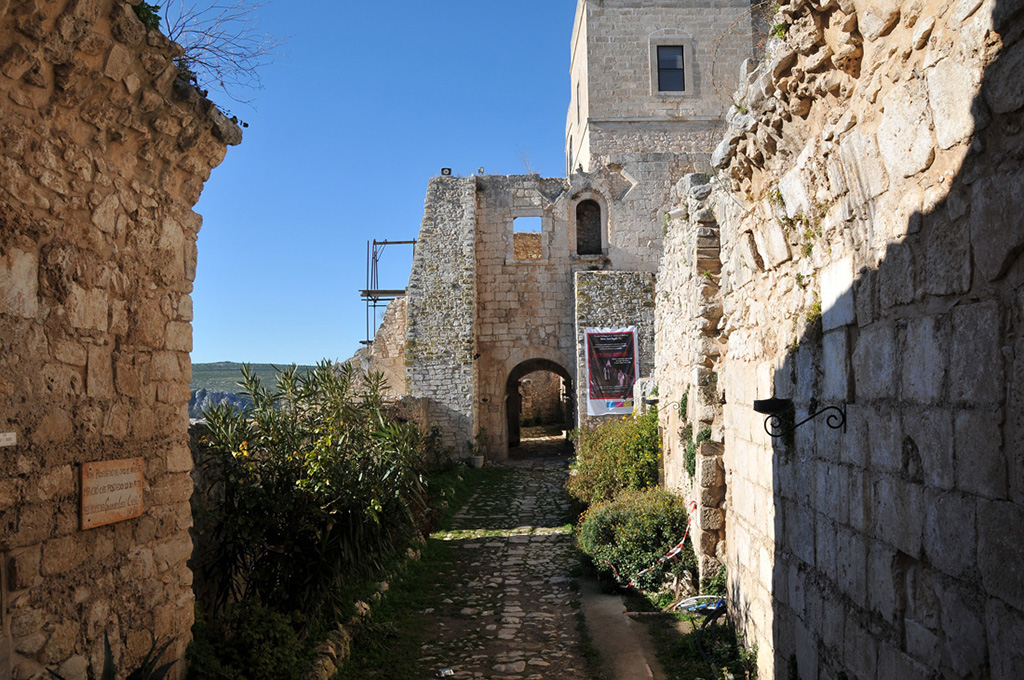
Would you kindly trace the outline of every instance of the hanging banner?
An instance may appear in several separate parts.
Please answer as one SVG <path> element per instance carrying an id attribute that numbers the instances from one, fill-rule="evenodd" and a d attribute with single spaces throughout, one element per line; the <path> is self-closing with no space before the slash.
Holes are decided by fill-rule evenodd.
<path id="1" fill-rule="evenodd" d="M 619 328 L 585 328 L 587 388 L 587 415 L 631 414 L 633 410 L 633 388 L 638 376 L 636 331 L 635 327 Z"/>

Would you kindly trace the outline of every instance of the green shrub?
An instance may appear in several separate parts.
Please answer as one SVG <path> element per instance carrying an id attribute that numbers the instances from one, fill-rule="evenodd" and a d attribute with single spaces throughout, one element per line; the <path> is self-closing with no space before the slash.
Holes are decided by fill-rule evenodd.
<path id="1" fill-rule="evenodd" d="M 189 680 L 232 680 L 240 678 L 259 679 L 301 680 L 312 659 L 312 653 L 299 639 L 295 629 L 301 622 L 299 617 L 286 615 L 252 603 L 229 604 L 222 616 L 214 621 L 208 621 L 197 608 L 196 622 L 193 628 L 193 641 L 188 650 L 188 658 L 191 664 Z"/>
<path id="2" fill-rule="evenodd" d="M 370 572 L 381 560 L 406 544 L 424 510 L 423 445 L 416 423 L 399 421 L 382 397 L 383 380 L 379 375 L 361 376 L 348 366 L 336 367 L 325 361 L 309 372 L 299 373 L 294 367 L 279 372 L 277 390 L 271 392 L 244 366 L 242 384 L 253 405 L 242 413 L 230 408 L 216 408 L 206 413 L 210 433 L 200 441 L 200 463 L 213 488 L 202 493 L 217 500 L 198 524 L 206 531 L 200 544 L 208 546 L 195 560 L 198 585 L 214 594 L 205 607 L 219 613 L 227 602 L 251 602 L 280 611 L 302 611 L 312 618 L 338 607 L 343 584 Z"/>
<path id="3" fill-rule="evenodd" d="M 148 30 L 159 30 L 159 27 L 161 19 L 159 14 L 160 6 L 150 4 L 144 0 L 133 7 L 135 13 Z"/>
<path id="4" fill-rule="evenodd" d="M 637 577 L 638 572 L 651 566 L 682 539 L 687 529 L 688 513 L 685 501 L 663 490 L 649 489 L 642 491 L 625 491 L 613 501 L 596 504 L 589 509 L 581 519 L 577 535 L 577 543 L 580 550 L 592 559 L 599 572 L 612 574 L 612 564 L 619 572 L 622 581 L 626 582 L 636 577 L 636 587 L 643 589 L 656 588 L 662 584 L 667 573 L 687 569 L 696 574 L 696 561 L 689 540 L 677 559 L 663 564 L 642 576 Z"/>
<path id="5" fill-rule="evenodd" d="M 621 490 L 641 490 L 657 484 L 660 455 L 660 441 L 657 410 L 652 409 L 646 413 L 633 417 L 605 420 L 596 425 L 587 426 L 572 433 L 576 444 L 576 458 L 571 467 L 567 488 L 571 496 L 589 505 L 614 498 Z"/>

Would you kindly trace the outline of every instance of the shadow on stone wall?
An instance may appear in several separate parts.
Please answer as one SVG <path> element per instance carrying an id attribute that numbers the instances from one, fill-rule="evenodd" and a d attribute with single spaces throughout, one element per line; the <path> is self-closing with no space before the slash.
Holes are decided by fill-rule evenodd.
<path id="1" fill-rule="evenodd" d="M 776 677 L 926 678 L 937 671 L 949 678 L 1024 678 L 1024 570 L 1009 566 L 1024 564 L 1020 527 L 1024 525 L 1024 400 L 1024 173 L 1021 169 L 1024 92 L 1019 75 L 1024 58 L 1020 1 L 1000 0 L 995 7 L 995 27 L 1007 41 L 999 57 L 986 68 L 980 94 L 973 103 L 974 137 L 959 173 L 946 179 L 944 198 L 909 216 L 905 239 L 891 244 L 876 269 L 862 269 L 805 332 L 774 375 L 775 396 L 794 399 L 797 422 L 815 407 L 847 403 L 847 431 L 829 429 L 823 416 L 772 442 L 775 544 L 771 588 Z M 742 609 L 743 593 L 733 592 L 734 600 Z"/>

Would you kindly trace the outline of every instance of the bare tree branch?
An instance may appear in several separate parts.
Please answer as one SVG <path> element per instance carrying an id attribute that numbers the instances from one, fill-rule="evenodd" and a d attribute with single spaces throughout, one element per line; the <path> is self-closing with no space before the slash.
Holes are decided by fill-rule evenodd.
<path id="1" fill-rule="evenodd" d="M 185 49 L 185 55 L 179 59 L 179 67 L 199 88 L 218 90 L 239 103 L 252 103 L 252 92 L 262 89 L 259 70 L 271 62 L 286 41 L 260 31 L 257 10 L 268 3 L 248 0 L 198 3 L 182 0 L 168 0 L 163 11 L 164 30 L 167 36 Z"/>

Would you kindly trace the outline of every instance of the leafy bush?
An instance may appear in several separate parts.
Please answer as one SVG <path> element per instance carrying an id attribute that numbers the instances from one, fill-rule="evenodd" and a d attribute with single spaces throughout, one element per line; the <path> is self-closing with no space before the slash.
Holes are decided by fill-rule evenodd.
<path id="1" fill-rule="evenodd" d="M 660 441 L 657 410 L 652 409 L 643 415 L 608 420 L 576 430 L 573 434 L 576 445 L 576 458 L 572 465 L 567 487 L 571 496 L 589 505 L 614 498 L 617 493 L 624 490 L 641 490 L 657 484 L 660 455 Z"/>
<path id="2" fill-rule="evenodd" d="M 295 367 L 279 372 L 277 391 L 268 390 L 245 366 L 241 383 L 253 406 L 241 412 L 231 408 L 215 408 L 205 413 L 210 433 L 200 441 L 200 463 L 215 488 L 204 493 L 215 499 L 212 510 L 196 524 L 210 533 L 201 542 L 209 547 L 197 557 L 197 580 L 214 592 L 208 608 L 218 612 L 229 602 L 250 602 L 282 611 L 301 610 L 312 618 L 324 609 L 338 608 L 344 582 L 368 573 L 382 559 L 404 545 L 414 531 L 425 504 L 421 439 L 416 423 L 400 421 L 382 397 L 383 379 L 378 375 L 362 376 L 348 366 L 336 367 L 325 361 L 309 372 L 299 373 Z"/>
<path id="3" fill-rule="evenodd" d="M 688 524 L 688 511 L 684 500 L 660 489 L 649 489 L 642 491 L 624 491 L 613 501 L 599 503 L 591 507 L 581 519 L 577 534 L 577 543 L 580 550 L 591 558 L 600 572 L 612 574 L 612 564 L 618 570 L 623 581 L 636 578 L 636 587 L 643 589 L 656 588 L 662 584 L 667 573 L 685 568 L 696 574 L 696 560 L 689 541 L 675 562 L 669 561 L 640 577 L 635 576 L 641 571 L 652 565 L 683 538 Z"/>
<path id="4" fill-rule="evenodd" d="M 308 668 L 312 655 L 308 647 L 301 643 L 295 629 L 300 622 L 295 616 L 290 616 L 250 603 L 228 605 L 223 616 L 214 621 L 208 621 L 197 609 L 196 622 L 193 628 L 194 639 L 188 650 L 188 658 L 191 664 L 189 675 L 190 680 L 221 680 L 241 678 L 273 678 L 281 680 L 301 680 L 304 668 Z"/>

